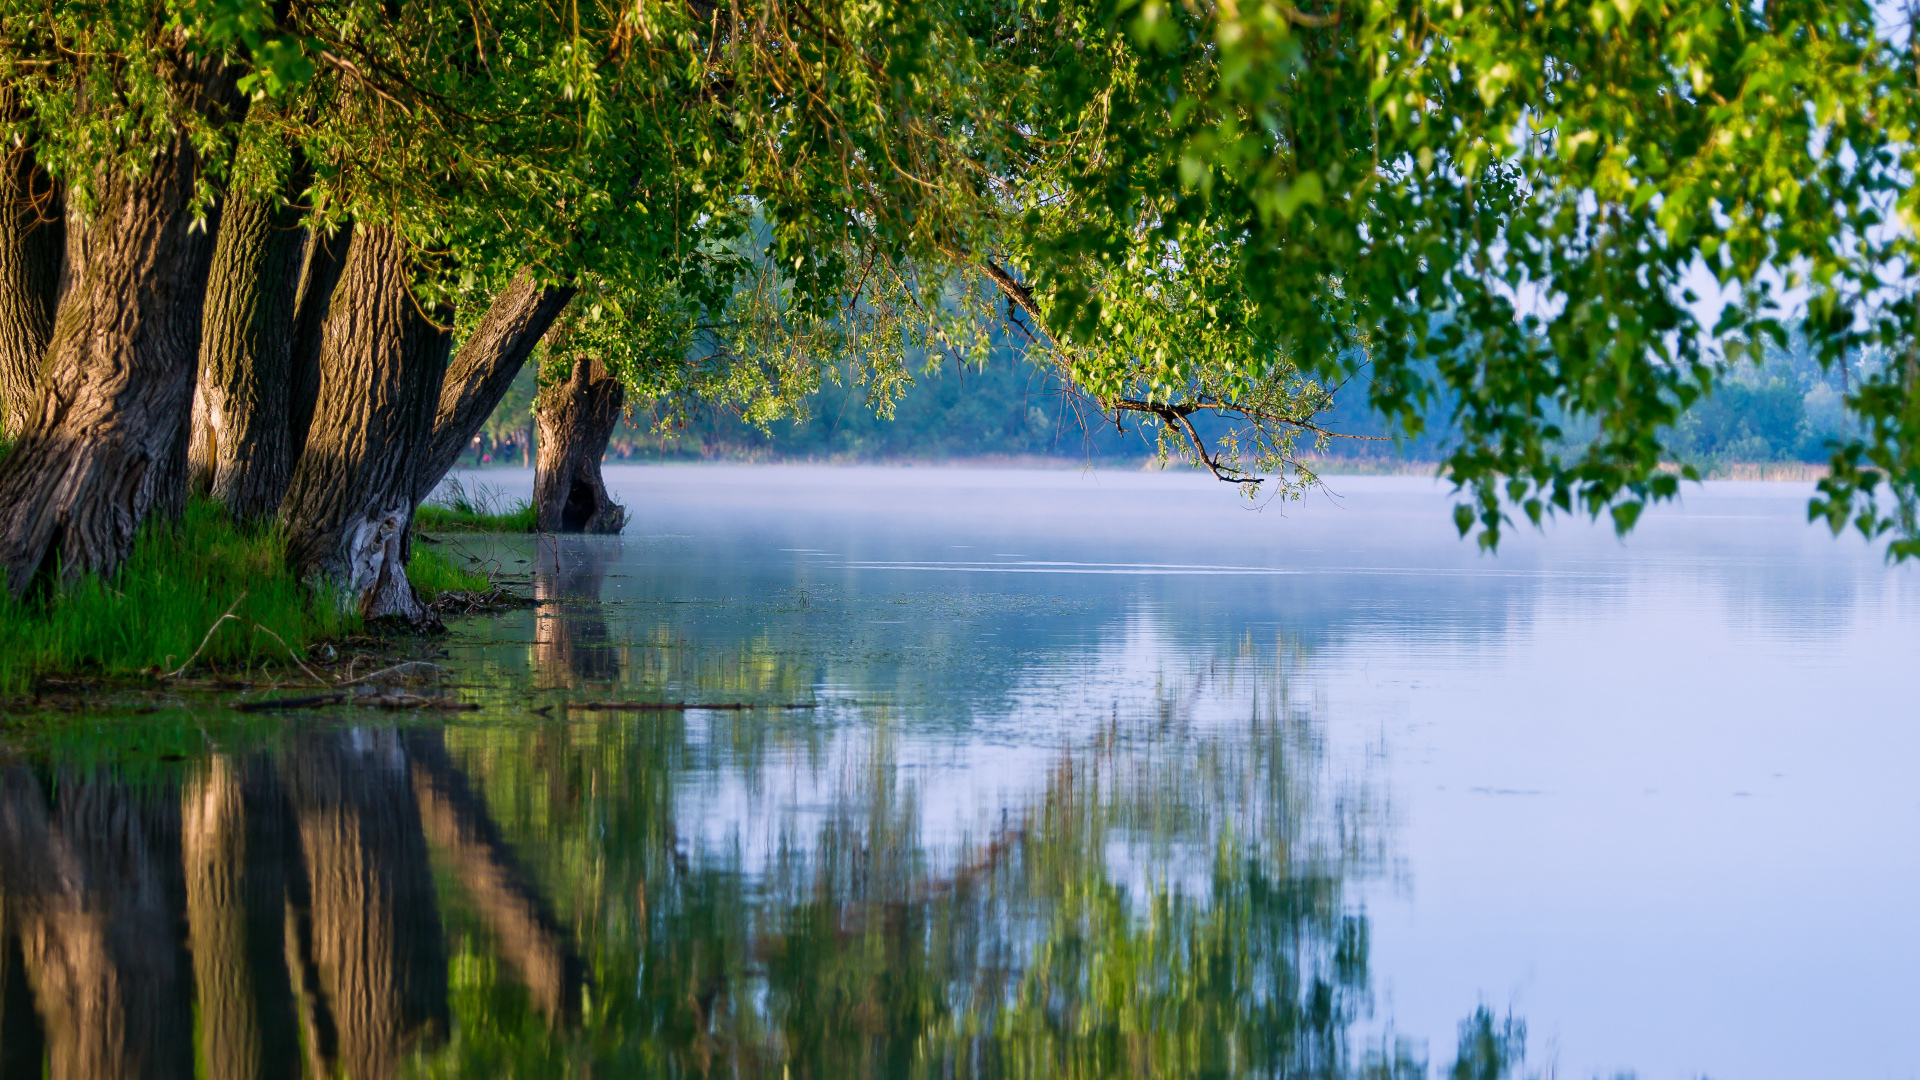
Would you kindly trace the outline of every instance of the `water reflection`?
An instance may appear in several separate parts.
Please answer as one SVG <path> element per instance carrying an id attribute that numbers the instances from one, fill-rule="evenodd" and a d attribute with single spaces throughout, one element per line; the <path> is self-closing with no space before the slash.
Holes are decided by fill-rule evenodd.
<path id="1" fill-rule="evenodd" d="M 15 764 L 0 775 L 5 934 L 4 1062 L 52 1077 L 642 1075 L 851 1076 L 1424 1075 L 1410 1051 L 1355 1034 L 1371 1011 L 1365 914 L 1349 899 L 1348 881 L 1380 870 L 1386 825 L 1379 797 L 1326 762 L 1311 708 L 1290 698 L 1277 656 L 1228 659 L 1246 714 L 1231 732 L 1195 721 L 1207 695 L 1172 687 L 1144 708 L 1114 708 L 1090 735 L 1061 744 L 1038 787 L 951 844 L 924 827 L 925 791 L 906 768 L 885 706 L 864 717 L 871 736 L 838 757 L 823 755 L 819 721 L 757 722 L 757 742 L 731 743 L 754 719 L 701 712 L 451 727 L 311 726 L 159 772 L 118 765 Z M 748 787 L 777 783 L 783 770 L 832 757 L 841 769 L 826 804 L 774 821 L 765 846 L 711 833 L 691 792 L 733 772 Z M 809 681 L 765 655 L 748 687 L 736 662 L 677 668 L 706 699 Z M 570 602 L 553 622 L 583 618 Z"/>
<path id="2" fill-rule="evenodd" d="M 605 543 L 571 541 L 562 554 L 556 538 L 543 543 L 538 554 L 544 563 L 532 581 L 536 607 L 531 659 L 537 688 L 545 689 L 566 688 L 610 681 L 617 676 L 619 665 L 618 651 L 608 644 L 608 627 L 598 602 L 609 568 L 617 562 L 619 548 Z"/>

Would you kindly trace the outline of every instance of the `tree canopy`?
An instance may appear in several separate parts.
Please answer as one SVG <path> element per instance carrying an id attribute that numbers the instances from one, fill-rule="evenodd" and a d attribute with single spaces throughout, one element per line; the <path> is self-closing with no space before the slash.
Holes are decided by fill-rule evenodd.
<path id="1" fill-rule="evenodd" d="M 1689 410 L 1723 384 L 1740 360 L 1789 345 L 1863 373 L 1844 398 L 1856 423 L 1836 441 L 1813 514 L 1920 554 L 1920 372 L 1913 292 L 1914 58 L 1865 2 L 1682 0 L 1345 0 L 1309 10 L 1280 0 L 884 0 L 635 0 L 594 4 L 213 0 L 91 0 L 48 6 L 5 0 L 0 45 L 4 138 L 65 186 L 79 215 L 92 214 L 103 177 L 139 173 L 182 137 L 197 153 L 195 207 L 211 223 L 224 190 L 263 192 L 296 206 L 307 228 L 378 222 L 403 238 L 418 300 L 471 325 L 515 274 L 576 290 L 569 341 L 600 349 L 635 401 L 735 407 L 759 423 L 795 409 L 831 366 L 847 363 L 884 406 L 922 362 L 976 361 L 1009 341 L 1109 412 L 1149 417 L 1222 480 L 1311 483 L 1295 453 L 1337 435 L 1314 418 L 1359 394 L 1398 436 L 1419 437 L 1437 404 L 1448 410 L 1444 473 L 1464 491 L 1456 522 L 1491 546 L 1517 513 L 1607 512 L 1622 531 L 1684 479 Z M 209 106 L 207 84 L 174 76 L 186 62 L 225 65 L 242 106 Z M 1192 416 L 1225 417 L 1225 438 L 1205 438 Z"/>

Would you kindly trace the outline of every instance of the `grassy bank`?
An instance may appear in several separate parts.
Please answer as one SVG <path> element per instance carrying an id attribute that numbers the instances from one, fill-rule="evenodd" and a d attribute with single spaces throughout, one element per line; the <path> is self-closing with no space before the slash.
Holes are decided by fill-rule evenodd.
<path id="1" fill-rule="evenodd" d="M 458 478 L 448 478 L 431 499 L 416 510 L 414 521 L 417 528 L 430 532 L 532 533 L 537 531 L 537 514 L 531 503 L 525 500 L 508 501 L 500 491 L 478 483 L 470 490 Z"/>
<path id="2" fill-rule="evenodd" d="M 205 642 L 196 664 L 225 668 L 292 668 L 295 653 L 303 660 L 310 645 L 360 632 L 361 620 L 324 596 L 313 595 L 286 567 L 283 542 L 276 533 L 247 534 L 237 530 L 217 504 L 195 500 L 177 522 L 151 522 L 142 529 L 129 560 L 110 578 L 89 578 L 46 599 L 11 600 L 0 590 L 0 697 L 26 693 L 37 678 L 55 675 L 130 676 L 175 670 Z M 490 586 L 484 577 L 462 570 L 426 545 L 416 545 L 408 574 L 425 600 L 449 590 L 480 591 Z"/>

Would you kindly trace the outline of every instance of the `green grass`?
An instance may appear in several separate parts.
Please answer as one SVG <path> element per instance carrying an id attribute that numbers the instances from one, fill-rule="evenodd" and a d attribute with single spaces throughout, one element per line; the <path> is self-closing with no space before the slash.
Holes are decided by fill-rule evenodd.
<path id="1" fill-rule="evenodd" d="M 149 522 L 140 532 L 129 560 L 109 578 L 87 578 L 51 596 L 15 601 L 0 589 L 0 697 L 22 694 L 42 675 L 129 676 L 178 668 L 207 640 L 195 667 L 241 668 L 268 662 L 284 670 L 313 643 L 346 636 L 363 629 L 360 617 L 303 585 L 286 565 L 284 543 L 276 532 L 247 533 L 236 529 L 218 504 L 194 499 L 177 522 Z M 422 598 L 429 601 L 445 591 L 482 591 L 490 586 L 486 577 L 459 569 L 438 552 L 417 544 L 408 574 Z"/>
<path id="2" fill-rule="evenodd" d="M 432 532 L 454 532 L 531 533 L 537 531 L 537 513 L 528 500 L 507 501 L 500 491 L 477 484 L 470 491 L 456 478 L 449 478 L 429 501 L 422 504 L 416 511 L 414 521 L 417 528 Z"/>
<path id="3" fill-rule="evenodd" d="M 407 567 L 408 578 L 422 599 L 429 602 L 448 592 L 484 592 L 492 588 L 492 583 L 486 575 L 461 568 L 436 549 L 420 543 L 415 543 L 411 560 Z"/>

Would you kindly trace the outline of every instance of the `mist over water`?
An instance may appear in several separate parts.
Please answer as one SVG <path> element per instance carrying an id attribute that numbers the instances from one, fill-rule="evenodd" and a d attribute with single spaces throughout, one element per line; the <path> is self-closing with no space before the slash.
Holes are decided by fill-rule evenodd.
<path id="1" fill-rule="evenodd" d="M 1805 521 L 1806 484 L 1690 485 L 1681 504 L 1655 510 L 1628 540 L 1576 519 L 1517 531 L 1491 556 L 1453 534 L 1445 486 L 1414 478 L 1332 478 L 1332 495 L 1250 508 L 1226 487 L 1192 475 L 897 469 L 684 467 L 612 470 L 637 517 L 600 592 L 626 618 L 696 643 L 740 639 L 809 659 L 819 696 L 888 705 L 885 723 L 852 716 L 757 790 L 721 783 L 700 796 L 701 835 L 755 849 L 771 820 L 830 807 L 875 738 L 916 792 L 923 841 L 934 848 L 980 834 L 981 822 L 1031 799 L 1064 749 L 1091 740 L 1114 714 L 1151 714 L 1173 699 L 1177 723 L 1225 741 L 1245 736 L 1268 702 L 1305 719 L 1320 797 L 1361 818 L 1363 860 L 1347 855 L 1348 901 L 1369 915 L 1374 1022 L 1448 1057 L 1459 1020 L 1479 1002 L 1527 1020 L 1534 1068 L 1557 1062 L 1560 1075 L 1724 1076 L 1911 1075 L 1912 1052 L 1893 1033 L 1920 999 L 1920 941 L 1904 916 L 1920 878 L 1911 844 L 1920 809 L 1905 775 L 1920 746 L 1920 578 L 1854 537 L 1835 538 Z"/>
<path id="2" fill-rule="evenodd" d="M 195 713 L 98 724 L 87 747 L 13 755 L 0 778 L 0 863 L 9 923 L 0 977 L 0 1059 L 29 1046 L 90 1076 L 139 1051 L 201 1074 L 846 1076 L 1447 1075 L 1466 1020 L 1481 1024 L 1474 1076 L 1914 1076 L 1904 1025 L 1920 1004 L 1915 702 L 1920 699 L 1920 576 L 1805 523 L 1805 485 L 1710 484 L 1647 516 L 1627 542 L 1579 520 L 1515 534 L 1492 556 L 1453 535 L 1446 490 L 1425 479 L 1332 478 L 1332 494 L 1250 507 L 1227 486 L 1193 474 L 802 467 L 610 467 L 606 478 L 632 519 L 624 537 L 446 537 L 446 551 L 524 577 L 535 606 L 457 623 L 445 642 L 449 690 L 483 706 L 446 722 L 335 710 L 234 731 Z M 63 1043 L 92 999 L 172 1009 L 192 1040 L 139 1032 Z M 130 750 L 168 723 L 204 747 L 160 766 Z M 497 469 L 463 478 L 524 496 L 530 475 Z"/>

